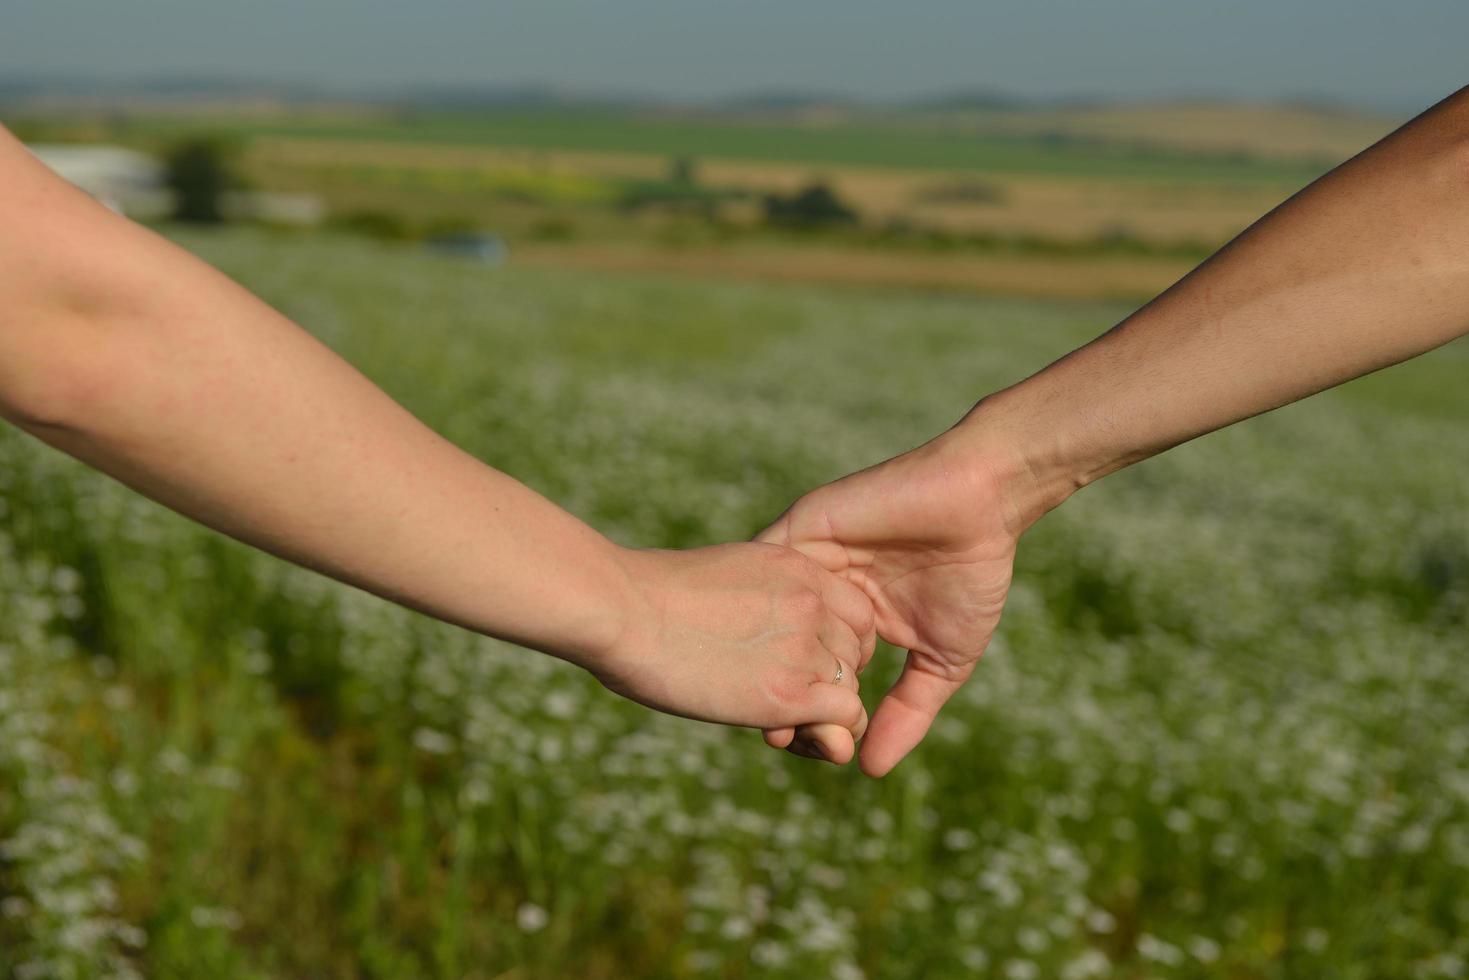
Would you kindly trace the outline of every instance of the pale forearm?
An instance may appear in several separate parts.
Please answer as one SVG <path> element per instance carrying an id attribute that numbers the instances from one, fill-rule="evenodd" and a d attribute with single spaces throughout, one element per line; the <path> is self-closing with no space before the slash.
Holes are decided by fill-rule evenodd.
<path id="1" fill-rule="evenodd" d="M 248 543 L 448 621 L 587 663 L 615 639 L 626 587 L 612 544 L 523 485 L 477 461 L 424 427 L 343 362 L 267 310 L 239 298 L 203 318 L 163 308 L 149 324 L 125 317 L 110 322 L 116 335 L 93 349 L 126 380 L 104 382 L 79 401 L 68 421 L 28 427 L 42 438 L 188 516 Z"/>
<path id="2" fill-rule="evenodd" d="M 471 458 L 421 424 L 335 354 L 240 287 L 168 242 L 112 214 L 50 174 L 0 128 L 0 415 L 188 516 L 269 551 L 448 621 L 566 658 L 589 669 L 609 688 L 653 708 L 710 721 L 770 728 L 818 721 L 840 727 L 821 741 L 823 758 L 845 762 L 866 723 L 855 677 L 874 644 L 871 603 L 860 591 L 791 549 L 750 543 L 674 552 L 622 549 L 513 479 Z"/>
<path id="3" fill-rule="evenodd" d="M 1092 480 L 1179 443 L 1429 350 L 1469 331 L 1469 98 L 1461 92 L 1319 181 L 1260 221 L 1189 276 L 1108 333 L 1026 381 L 982 401 L 954 434 L 1003 456 L 1007 447 L 1021 449 L 1026 488 L 1023 506 L 1027 523 Z"/>
<path id="4" fill-rule="evenodd" d="M 630 602 L 619 548 L 513 479 L 480 463 L 425 427 L 336 355 L 243 289 L 186 253 L 63 189 L 47 207 L 48 224 L 31 237 L 30 276 L 9 282 L 6 320 L 0 323 L 0 411 L 29 431 L 190 517 L 256 546 L 451 622 L 552 652 L 588 665 L 616 639 Z"/>

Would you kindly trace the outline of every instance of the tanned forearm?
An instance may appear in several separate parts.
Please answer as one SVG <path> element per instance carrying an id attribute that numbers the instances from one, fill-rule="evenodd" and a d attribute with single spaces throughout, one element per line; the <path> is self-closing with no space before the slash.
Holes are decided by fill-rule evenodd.
<path id="1" fill-rule="evenodd" d="M 1178 284 L 1108 333 L 1030 378 L 981 401 L 959 425 L 919 448 L 810 492 L 771 525 L 760 539 L 796 546 L 861 586 L 873 600 L 880 636 L 909 651 L 902 672 L 875 712 L 861 755 L 864 772 L 883 776 L 919 743 L 943 705 L 971 675 L 1001 620 L 1019 538 L 1032 523 L 1079 488 L 1109 473 L 1187 440 L 1441 345 L 1469 330 L 1469 97 L 1462 93 L 1444 102 L 1278 207 Z M 768 732 L 772 745 L 783 745 L 787 732 Z"/>
<path id="2" fill-rule="evenodd" d="M 1180 282 L 1101 337 L 1018 385 L 988 397 L 945 439 L 971 445 L 1013 476 L 1016 512 L 1025 526 L 1080 487 L 1114 471 L 1195 437 L 1435 348 L 1469 331 L 1469 89 L 1449 98 L 1317 181 L 1267 215 Z"/>

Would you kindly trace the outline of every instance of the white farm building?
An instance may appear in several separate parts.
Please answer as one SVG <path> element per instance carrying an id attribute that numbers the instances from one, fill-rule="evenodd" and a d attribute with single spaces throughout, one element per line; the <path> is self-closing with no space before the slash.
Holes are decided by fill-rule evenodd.
<path id="1" fill-rule="evenodd" d="M 58 174 L 116 211 L 138 218 L 156 217 L 168 213 L 171 197 L 164 185 L 164 169 L 161 163 L 148 155 L 121 147 L 102 145 L 33 144 L 28 149 Z"/>

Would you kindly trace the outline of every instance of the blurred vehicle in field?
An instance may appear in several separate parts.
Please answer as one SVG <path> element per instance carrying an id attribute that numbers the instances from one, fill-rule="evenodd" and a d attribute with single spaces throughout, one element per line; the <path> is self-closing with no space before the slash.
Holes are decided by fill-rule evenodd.
<path id="1" fill-rule="evenodd" d="M 493 234 L 466 231 L 435 235 L 425 239 L 424 246 L 434 254 L 472 259 L 491 265 L 500 265 L 509 259 L 509 249 L 503 239 Z"/>

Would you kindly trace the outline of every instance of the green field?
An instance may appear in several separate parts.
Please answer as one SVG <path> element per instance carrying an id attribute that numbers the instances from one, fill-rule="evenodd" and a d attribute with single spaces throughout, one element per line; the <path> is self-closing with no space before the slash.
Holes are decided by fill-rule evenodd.
<path id="1" fill-rule="evenodd" d="M 1284 183 L 1301 186 L 1336 162 L 1275 160 L 1244 153 L 1189 151 L 1141 141 L 1108 140 L 1066 132 L 1020 134 L 977 127 L 919 125 L 905 120 L 862 117 L 820 125 L 786 121 L 742 121 L 724 117 L 593 110 L 432 111 L 372 114 L 212 115 L 142 115 L 113 122 L 132 138 L 171 139 L 213 129 L 239 137 L 265 136 L 526 148 L 531 150 L 650 154 L 813 165 L 937 169 L 1054 176 Z"/>
<path id="2" fill-rule="evenodd" d="M 1469 975 L 1469 433 L 1462 344 L 1318 399 L 1214 435 L 1102 482 L 1044 520 L 1022 545 L 1017 585 L 995 646 L 920 750 L 882 782 L 768 751 L 756 735 L 661 717 L 610 696 L 575 668 L 427 621 L 207 533 L 7 429 L 0 439 L 0 971 L 14 976 L 630 978 L 1437 978 Z M 681 547 L 750 535 L 806 488 L 909 447 L 953 421 L 978 396 L 1022 376 L 1123 316 L 1125 307 L 487 268 L 366 242 L 232 231 L 180 240 L 297 318 L 442 432 L 628 543 Z M 871 698 L 896 665 L 887 651 L 867 675 Z"/>

